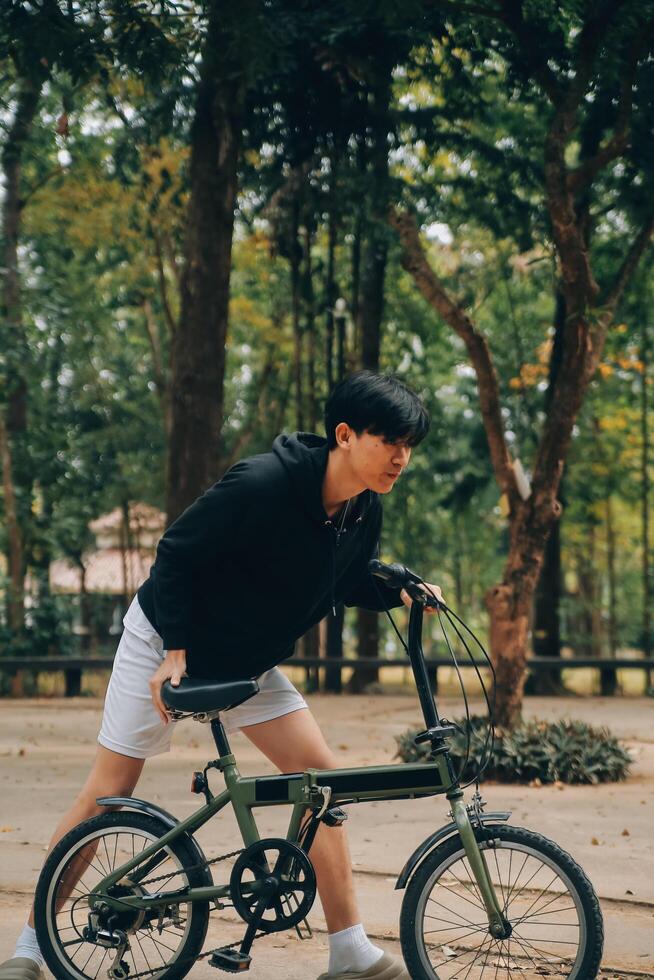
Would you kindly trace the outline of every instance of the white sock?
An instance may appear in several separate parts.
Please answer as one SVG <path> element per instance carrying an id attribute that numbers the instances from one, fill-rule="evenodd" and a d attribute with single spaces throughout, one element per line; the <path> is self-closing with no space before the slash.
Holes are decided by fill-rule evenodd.
<path id="1" fill-rule="evenodd" d="M 328 974 L 336 976 L 340 973 L 353 972 L 362 972 L 368 969 L 383 956 L 383 950 L 371 943 L 361 923 L 329 935 L 329 946 L 330 950 Z"/>
<path id="2" fill-rule="evenodd" d="M 16 957 L 23 957 L 31 959 L 35 961 L 41 966 L 45 963 L 37 941 L 35 929 L 26 923 L 18 938 L 14 955 Z"/>

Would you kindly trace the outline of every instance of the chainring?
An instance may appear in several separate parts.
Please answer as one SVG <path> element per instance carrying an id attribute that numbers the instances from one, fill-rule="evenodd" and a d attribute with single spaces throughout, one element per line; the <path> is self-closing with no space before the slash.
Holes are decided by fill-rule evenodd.
<path id="1" fill-rule="evenodd" d="M 268 933 L 290 929 L 305 919 L 311 909 L 316 896 L 316 878 L 314 869 L 306 853 L 296 844 L 281 838 L 268 838 L 256 842 L 243 850 L 233 866 L 230 878 L 230 896 L 235 908 L 242 919 Z"/>

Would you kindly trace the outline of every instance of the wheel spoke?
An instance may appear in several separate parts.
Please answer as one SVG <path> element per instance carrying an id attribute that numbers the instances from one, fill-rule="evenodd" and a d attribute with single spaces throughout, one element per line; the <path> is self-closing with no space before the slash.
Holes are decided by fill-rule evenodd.
<path id="1" fill-rule="evenodd" d="M 412 928 L 421 937 L 423 952 L 438 980 L 517 980 L 547 975 L 568 978 L 574 966 L 580 964 L 590 943 L 599 944 L 597 936 L 587 933 L 588 925 L 574 865 L 559 863 L 549 843 L 528 832 L 518 830 L 514 839 L 510 828 L 502 828 L 487 859 L 492 882 L 496 889 L 498 901 L 512 928 L 511 934 L 501 940 L 490 937 L 485 908 L 479 903 L 480 891 L 460 841 L 456 849 L 441 845 L 444 855 L 439 864 L 435 860 L 423 870 L 423 891 L 414 895 L 416 905 Z M 471 914 L 470 905 L 475 906 L 476 914 Z"/>
<path id="2" fill-rule="evenodd" d="M 134 826 L 127 816 L 123 825 L 116 820 L 117 813 L 106 816 L 107 823 L 84 835 L 85 824 L 80 825 L 79 843 L 73 843 L 59 858 L 53 850 L 54 860 L 62 862 L 55 866 L 58 870 L 48 893 L 48 915 L 55 948 L 62 964 L 78 977 L 90 980 L 101 980 L 109 968 L 113 954 L 109 949 L 82 937 L 82 930 L 88 923 L 90 895 L 101 881 L 132 857 L 138 862 L 141 851 L 151 846 L 164 831 L 156 822 L 138 815 Z M 174 929 L 169 927 L 153 928 L 151 917 L 120 899 L 139 896 L 144 890 L 130 876 L 114 888 L 113 896 L 117 902 L 113 928 L 126 932 L 128 944 L 122 956 L 129 964 L 131 973 L 147 972 L 159 974 L 177 961 L 190 940 L 193 959 L 201 950 L 196 946 L 198 931 L 191 932 L 193 918 L 189 909 Z M 163 871 L 156 886 L 159 891 L 178 876 L 184 882 L 190 882 L 183 863 L 190 861 L 172 845 L 159 850 L 141 865 L 141 873 L 149 874 L 157 867 Z M 209 915 L 206 907 L 198 915 Z M 108 928 L 101 917 L 100 927 Z"/>
<path id="3" fill-rule="evenodd" d="M 446 910 L 450 914 L 455 914 L 460 918 L 468 925 L 477 925 L 472 920 L 466 919 L 462 914 L 457 911 L 452 909 L 433 899 L 430 899 L 431 902 Z M 441 918 L 434 916 L 429 915 L 425 913 L 425 918 L 432 918 L 438 921 L 443 921 Z"/>

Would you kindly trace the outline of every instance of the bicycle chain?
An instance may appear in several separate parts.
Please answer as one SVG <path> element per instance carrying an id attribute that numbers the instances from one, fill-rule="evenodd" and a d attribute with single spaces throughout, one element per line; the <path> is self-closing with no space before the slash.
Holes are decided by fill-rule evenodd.
<path id="1" fill-rule="evenodd" d="M 141 881 L 138 885 L 151 885 L 163 880 L 169 880 L 173 877 L 182 873 L 188 874 L 196 870 L 206 869 L 210 866 L 228 858 L 241 854 L 247 849 L 244 847 L 196 864 L 178 871 L 173 874 L 168 873 Z M 160 967 L 128 975 L 127 980 L 139 980 L 144 977 L 150 977 L 160 971 Z M 201 953 L 196 957 L 175 963 L 178 967 L 210 956 L 215 950 L 210 950 L 205 953 Z M 241 945 L 242 940 L 238 940 L 231 943 L 224 944 L 220 949 L 227 949 Z M 269 934 L 264 930 L 253 937 L 252 943 Z"/>
<path id="2" fill-rule="evenodd" d="M 150 885 L 162 880 L 168 880 L 176 875 L 190 873 L 196 870 L 205 869 L 212 865 L 242 853 L 247 848 L 240 849 L 224 854 L 178 871 L 174 875 L 166 874 L 139 882 L 140 885 Z M 128 980 L 138 980 L 143 977 L 149 977 L 161 971 L 159 967 L 129 975 Z M 179 967 L 191 962 L 196 962 L 211 955 L 215 950 L 211 950 L 184 961 L 179 961 L 175 965 Z M 238 940 L 224 945 L 220 949 L 226 949 L 241 945 L 242 940 Z M 252 943 L 269 934 L 263 931 L 253 937 Z"/>
<path id="3" fill-rule="evenodd" d="M 167 880 L 181 874 L 187 874 L 196 870 L 204 869 L 218 862 L 239 854 L 243 852 L 246 848 L 242 848 L 217 857 L 188 867 L 183 867 L 182 870 L 175 872 L 174 874 L 170 873 L 147 879 L 139 882 L 139 885 L 153 884 L 162 880 Z"/>

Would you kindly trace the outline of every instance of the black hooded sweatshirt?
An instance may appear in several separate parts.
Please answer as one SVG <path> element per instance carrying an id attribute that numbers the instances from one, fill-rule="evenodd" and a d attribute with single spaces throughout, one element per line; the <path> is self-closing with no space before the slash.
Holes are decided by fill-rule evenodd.
<path id="1" fill-rule="evenodd" d="M 162 637 L 164 649 L 186 649 L 188 676 L 221 680 L 255 677 L 291 656 L 295 641 L 341 602 L 377 611 L 402 605 L 398 590 L 387 587 L 368 573 L 368 561 L 377 554 L 383 510 L 377 494 L 365 490 L 351 501 L 344 526 L 327 516 L 322 501 L 322 486 L 328 458 L 327 439 L 306 432 L 276 437 L 272 451 L 242 460 L 183 512 L 160 539 L 150 575 L 138 591 L 139 603 L 149 621 Z"/>

